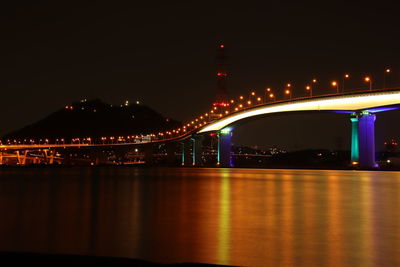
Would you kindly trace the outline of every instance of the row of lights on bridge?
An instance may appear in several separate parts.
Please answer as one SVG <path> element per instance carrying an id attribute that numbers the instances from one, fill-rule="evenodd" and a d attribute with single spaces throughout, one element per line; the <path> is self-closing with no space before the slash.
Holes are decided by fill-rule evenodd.
<path id="1" fill-rule="evenodd" d="M 224 116 L 228 115 L 233 112 L 237 112 L 241 110 L 252 106 L 266 103 L 268 98 L 272 101 L 276 101 L 276 95 L 270 87 L 265 89 L 265 97 L 256 96 L 256 92 L 252 91 L 250 94 L 250 98 L 246 100 L 244 96 L 239 96 L 238 103 L 237 107 L 233 107 L 235 103 L 235 99 L 231 99 L 228 103 L 224 103 L 219 105 L 214 105 L 209 112 L 204 114 L 188 123 L 183 126 L 185 130 L 182 134 L 185 134 L 187 129 L 194 130 L 207 124 L 211 119 L 216 118 L 220 118 Z M 318 82 L 317 78 L 313 78 L 310 83 L 305 86 L 305 90 L 311 98 L 313 95 L 313 90 Z M 284 89 L 284 94 L 290 99 L 292 99 L 292 90 L 293 86 L 291 83 L 287 83 Z M 367 83 L 368 83 L 370 92 L 372 89 L 372 78 L 369 76 L 364 76 L 362 80 Z M 340 93 L 339 88 L 339 81 L 334 80 L 329 84 L 335 88 L 337 93 Z M 347 73 L 343 75 L 342 88 L 342 92 L 344 92 L 345 86 L 345 81 L 350 78 L 350 74 Z M 159 136 L 166 136 L 171 135 L 174 133 L 182 133 L 176 129 L 175 131 L 168 131 L 164 133 L 159 133 Z M 384 70 L 385 75 L 389 74 L 392 71 L 389 67 Z M 207 119 L 202 123 L 198 123 L 205 118 Z M 384 83 L 383 88 L 385 88 L 385 78 Z M 218 111 L 218 108 L 222 108 L 222 110 Z"/>

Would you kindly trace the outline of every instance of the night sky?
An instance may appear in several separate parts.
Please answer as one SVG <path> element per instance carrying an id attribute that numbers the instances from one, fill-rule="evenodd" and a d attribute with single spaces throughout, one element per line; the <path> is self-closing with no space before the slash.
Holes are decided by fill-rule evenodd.
<path id="1" fill-rule="evenodd" d="M 313 77 L 318 77 L 320 94 L 335 91 L 329 84 L 334 78 L 340 82 L 343 73 L 350 73 L 352 79 L 347 83 L 348 88 L 368 89 L 362 79 L 363 75 L 371 75 L 375 87 L 381 87 L 384 70 L 388 66 L 393 69 L 386 83 L 391 87 L 400 85 L 400 26 L 397 6 L 379 1 L 372 5 L 365 2 L 339 2 L 322 1 L 307 4 L 297 1 L 293 3 L 274 1 L 169 1 L 132 1 L 123 3 L 118 1 L 99 1 L 74 3 L 70 1 L 36 1 L 1 4 L 0 13 L 1 40 L 0 45 L 0 82 L 1 96 L 0 101 L 1 135 L 36 121 L 67 104 L 85 98 L 99 98 L 110 103 L 121 103 L 125 100 L 138 100 L 165 115 L 183 121 L 207 111 L 216 94 L 216 47 L 222 42 L 226 45 L 228 54 L 229 94 L 234 97 L 255 90 L 261 93 L 264 87 L 272 87 L 277 94 L 282 93 L 284 84 L 291 82 L 294 86 L 294 96 L 303 96 L 305 84 Z M 348 148 L 350 140 L 350 122 L 346 114 L 318 114 L 314 115 L 287 115 L 261 119 L 238 128 L 234 135 L 235 144 L 270 146 L 275 145 L 291 150 L 309 148 Z M 377 149 L 382 148 L 383 139 L 400 136 L 399 111 L 393 111 L 377 116 Z"/>

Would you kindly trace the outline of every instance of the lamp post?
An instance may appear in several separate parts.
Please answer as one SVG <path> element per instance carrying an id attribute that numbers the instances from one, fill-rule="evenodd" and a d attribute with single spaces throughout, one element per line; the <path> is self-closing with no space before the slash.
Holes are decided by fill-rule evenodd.
<path id="1" fill-rule="evenodd" d="M 285 94 L 289 96 L 289 99 L 293 98 L 292 97 L 292 91 L 291 89 L 292 85 L 291 83 L 287 83 L 286 86 Z"/>
<path id="2" fill-rule="evenodd" d="M 274 94 L 272 93 L 269 94 L 270 99 L 272 99 L 272 101 L 275 101 L 276 99 Z"/>
<path id="3" fill-rule="evenodd" d="M 337 81 L 332 81 L 331 84 L 334 88 L 335 86 L 338 94 L 339 92 L 339 85 Z"/>
<path id="4" fill-rule="evenodd" d="M 289 96 L 289 99 L 291 99 L 292 95 L 291 90 L 287 89 L 285 90 L 285 94 Z"/>
<path id="5" fill-rule="evenodd" d="M 372 79 L 368 76 L 367 75 L 364 79 L 364 81 L 369 83 L 369 90 L 372 91 Z"/>
<path id="6" fill-rule="evenodd" d="M 264 101 L 266 104 L 267 100 L 267 95 L 271 93 L 271 87 L 270 89 L 269 87 L 265 89 L 264 97 Z"/>
<path id="7" fill-rule="evenodd" d="M 305 87 L 307 89 L 305 90 L 309 92 L 309 96 L 312 97 L 312 86 L 308 85 Z"/>
<path id="8" fill-rule="evenodd" d="M 314 91 L 317 87 L 317 82 L 319 81 L 315 78 L 313 78 L 311 82 L 312 83 L 311 86 L 311 90 L 313 90 L 314 88 Z"/>
<path id="9" fill-rule="evenodd" d="M 386 76 L 391 73 L 391 69 L 390 68 L 386 68 L 383 76 L 383 89 L 386 89 Z"/>
<path id="10" fill-rule="evenodd" d="M 342 84 L 342 92 L 346 91 L 345 90 L 345 80 L 350 78 L 350 75 L 348 74 L 344 74 Z"/>

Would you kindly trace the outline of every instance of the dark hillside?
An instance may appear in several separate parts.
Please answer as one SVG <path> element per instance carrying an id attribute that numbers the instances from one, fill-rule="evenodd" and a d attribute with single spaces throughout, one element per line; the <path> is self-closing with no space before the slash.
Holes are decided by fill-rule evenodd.
<path id="1" fill-rule="evenodd" d="M 112 105 L 105 103 L 97 99 L 96 100 L 86 101 L 86 100 L 68 105 L 43 119 L 35 123 L 13 132 L 5 135 L 2 139 L 9 139 L 14 138 L 18 139 L 29 138 L 50 138 L 48 139 L 63 138 L 90 137 L 95 138 L 105 136 L 118 136 L 154 133 L 171 129 L 182 125 L 178 122 L 164 117 L 160 114 L 145 105 L 134 104 Z"/>

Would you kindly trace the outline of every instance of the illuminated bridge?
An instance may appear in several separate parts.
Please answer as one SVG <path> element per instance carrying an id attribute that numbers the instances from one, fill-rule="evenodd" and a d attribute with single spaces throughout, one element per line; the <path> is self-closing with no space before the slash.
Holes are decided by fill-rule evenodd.
<path id="1" fill-rule="evenodd" d="M 39 143 L 33 140 L 19 141 L 21 140 L 10 141 L 0 144 L 0 163 L 4 162 L 3 157 L 12 156 L 17 157 L 20 164 L 24 164 L 29 151 L 41 150 L 47 153 L 44 157 L 49 158 L 52 163 L 58 156 L 51 150 L 81 147 L 93 148 L 109 147 L 140 146 L 164 143 L 165 144 L 178 143 L 182 144 L 182 165 L 190 165 L 201 166 L 201 159 L 203 151 L 202 142 L 205 134 L 216 134 L 218 141 L 218 148 L 216 164 L 222 167 L 232 167 L 231 154 L 231 136 L 236 126 L 246 121 L 274 114 L 294 112 L 325 112 L 348 113 L 352 125 L 351 154 L 352 164 L 358 165 L 362 168 L 376 168 L 375 158 L 374 124 L 376 117 L 375 113 L 396 109 L 400 104 L 400 87 L 391 89 L 340 93 L 318 96 L 297 98 L 275 101 L 271 98 L 257 96 L 252 92 L 249 99 L 245 99 L 241 96 L 238 101 L 231 100 L 229 105 L 223 107 L 215 106 L 207 112 L 201 115 L 179 128 L 164 132 L 150 133 L 146 135 L 134 136 L 103 137 L 98 139 L 90 138 L 75 138 L 68 142 L 62 138 L 52 141 L 46 139 Z M 145 158 L 151 157 L 152 149 L 145 149 Z"/>

